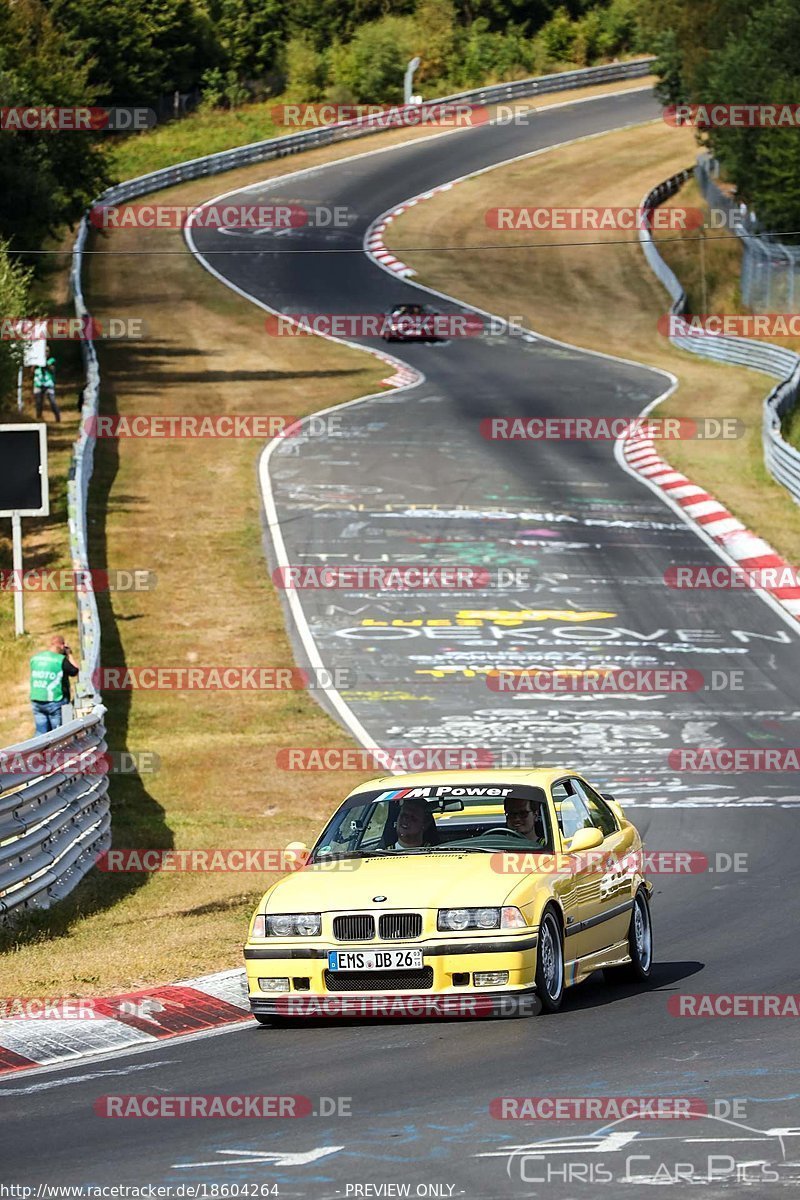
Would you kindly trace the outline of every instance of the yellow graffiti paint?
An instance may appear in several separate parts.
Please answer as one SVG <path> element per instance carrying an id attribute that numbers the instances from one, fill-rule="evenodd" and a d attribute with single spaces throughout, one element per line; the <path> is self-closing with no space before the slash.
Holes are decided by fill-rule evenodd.
<path id="1" fill-rule="evenodd" d="M 361 626 L 369 627 L 480 627 L 486 624 L 492 624 L 505 627 L 518 627 L 528 623 L 552 620 L 566 623 L 595 621 L 617 617 L 615 612 L 592 610 L 581 611 L 570 609 L 535 609 L 499 610 L 461 610 L 452 618 L 421 618 L 382 620 L 367 618 L 362 619 Z"/>

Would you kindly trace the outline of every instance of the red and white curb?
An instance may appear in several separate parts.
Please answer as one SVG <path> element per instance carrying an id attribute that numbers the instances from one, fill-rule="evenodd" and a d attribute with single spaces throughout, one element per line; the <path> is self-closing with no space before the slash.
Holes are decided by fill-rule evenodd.
<path id="1" fill-rule="evenodd" d="M 395 369 L 393 373 L 379 381 L 385 386 L 397 388 L 404 388 L 422 382 L 424 377 L 421 373 L 390 355 L 377 351 L 372 351 L 377 357 Z"/>
<path id="2" fill-rule="evenodd" d="M 0 1075 L 33 1067 L 76 1061 L 99 1053 L 119 1050 L 248 1020 L 250 1016 L 244 969 L 236 969 L 190 980 L 111 997 L 83 999 L 86 1016 L 46 1016 L 46 1010 L 42 1016 L 11 1016 L 0 1019 Z M 18 1003 L 6 1002 L 6 1009 L 32 1010 L 31 1000 L 21 997 Z M 64 998 L 53 1003 L 60 1011 L 68 1012 Z M 77 1006 L 82 1003 L 77 997 L 70 1005 Z"/>
<path id="3" fill-rule="evenodd" d="M 390 212 L 381 217 L 370 227 L 365 240 L 365 246 L 369 256 L 386 269 L 402 278 L 410 278 L 416 275 L 416 271 L 394 256 L 386 247 L 383 240 L 386 229 L 392 221 L 417 204 L 432 197 L 437 194 L 452 189 L 453 183 L 447 183 L 402 203 Z"/>
<path id="4" fill-rule="evenodd" d="M 794 577 L 793 568 L 766 541 L 750 531 L 723 506 L 715 497 L 674 468 L 656 452 L 653 439 L 642 435 L 634 435 L 623 440 L 623 455 L 630 468 L 680 507 L 686 517 L 716 543 L 740 566 L 750 570 L 775 569 L 775 576 Z M 800 618 L 800 586 L 766 586 L 762 589 L 773 596 L 792 617 Z"/>

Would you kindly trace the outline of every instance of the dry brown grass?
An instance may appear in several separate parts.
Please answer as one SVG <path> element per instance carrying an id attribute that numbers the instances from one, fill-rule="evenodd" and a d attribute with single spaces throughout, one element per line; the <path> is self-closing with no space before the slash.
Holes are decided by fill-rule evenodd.
<path id="1" fill-rule="evenodd" d="M 661 446 L 666 458 L 714 494 L 747 525 L 764 536 L 791 561 L 800 560 L 800 510 L 767 474 L 762 459 L 760 428 L 762 399 L 771 385 L 769 378 L 756 372 L 709 363 L 672 348 L 657 329 L 658 318 L 668 310 L 667 294 L 648 268 L 637 241 L 630 235 L 494 231 L 486 227 L 484 213 L 495 206 L 636 206 L 651 187 L 692 162 L 696 151 L 691 133 L 659 122 L 609 134 L 559 149 L 484 174 L 409 210 L 389 228 L 388 246 L 417 270 L 421 281 L 501 315 L 522 314 L 527 325 L 540 333 L 667 369 L 680 378 L 680 388 L 659 410 L 661 416 L 735 417 L 747 424 L 746 436 L 736 441 L 672 441 Z M 710 311 L 734 311 L 735 284 L 730 281 L 737 251 L 729 241 L 707 250 L 713 286 L 710 295 Z M 680 271 L 699 250 L 696 240 L 680 248 L 672 241 L 668 249 Z M 699 267 L 689 281 L 696 290 Z M 498 249 L 469 250 L 477 244 Z"/>
<path id="2" fill-rule="evenodd" d="M 243 440 L 98 440 L 92 495 L 90 560 L 96 568 L 147 568 L 158 576 L 153 591 L 101 596 L 104 665 L 291 665 L 292 659 L 281 607 L 263 559 L 256 468 L 260 444 Z M 352 774 L 293 775 L 277 770 L 274 753 L 282 745 L 348 745 L 349 739 L 305 692 L 208 692 L 107 693 L 110 748 L 154 752 L 161 760 L 157 774 L 112 778 L 114 841 L 118 847 L 281 847 L 294 838 L 311 837 L 341 797 L 364 776 Z M 267 337 L 263 312 L 220 285 L 187 254 L 119 257 L 110 253 L 90 261 L 88 301 L 94 315 L 142 317 L 149 332 L 146 340 L 100 346 L 104 413 L 304 413 L 375 390 L 386 369 L 364 354 L 328 342 Z M 236 965 L 248 914 L 267 879 L 234 873 L 200 874 L 112 875 L 96 872 L 63 904 L 26 922 L 16 936 L 6 937 L 5 986 L 31 993 L 113 991 Z M 179 233 L 119 231 L 103 243 L 105 250 L 181 250 Z M 174 191 L 170 201 L 200 201 L 209 191 L 207 182 Z"/>

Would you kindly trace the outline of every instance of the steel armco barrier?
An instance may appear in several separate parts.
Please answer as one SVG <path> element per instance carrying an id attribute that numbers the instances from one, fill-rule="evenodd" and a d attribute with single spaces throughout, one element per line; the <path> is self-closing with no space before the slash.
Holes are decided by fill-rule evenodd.
<path id="1" fill-rule="evenodd" d="M 97 856 L 110 845 L 110 821 L 106 750 L 102 706 L 97 706 L 90 715 L 73 721 L 59 729 L 0 752 L 0 918 L 27 908 L 44 908 L 65 896 L 95 863 Z"/>
<path id="2" fill-rule="evenodd" d="M 76 710 L 83 715 L 60 730 L 0 752 L 0 916 L 29 907 L 44 907 L 66 895 L 91 867 L 96 858 L 110 843 L 110 821 L 107 776 L 94 770 L 81 772 L 82 755 L 105 751 L 102 701 L 95 687 L 100 651 L 100 626 L 94 592 L 78 592 L 78 616 L 82 666 L 76 689 Z M 110 205 L 189 181 L 340 141 L 414 124 L 399 118 L 395 127 L 380 113 L 334 125 L 261 141 L 152 172 L 107 189 L 94 204 Z M 87 434 L 86 419 L 98 415 L 100 376 L 95 346 L 89 339 L 81 341 L 85 373 L 81 430 L 74 447 L 68 482 L 68 516 L 73 570 L 88 571 L 87 526 L 87 499 L 93 464 L 95 436 Z M 558 90 L 641 77 L 649 74 L 654 58 L 646 58 L 546 76 L 464 92 L 426 103 L 438 104 L 499 104 Z M 83 253 L 90 228 L 86 216 L 79 228 L 72 255 L 71 284 L 77 317 L 89 318 L 82 290 Z M 8 770 L 3 765 L 27 756 L 36 764 L 47 749 L 53 757 L 69 753 L 76 763 L 65 773 L 45 757 L 39 775 Z"/>
<path id="3" fill-rule="evenodd" d="M 405 114 L 413 115 L 420 106 L 397 106 L 397 121 L 395 126 L 381 113 L 273 138 L 192 160 L 146 174 L 110 188 L 97 199 L 96 204 L 107 205 L 126 200 L 188 181 L 299 152 L 318 145 L 323 145 L 414 124 L 404 119 Z M 646 57 L 627 62 L 587 68 L 496 85 L 426 101 L 425 105 L 499 104 L 560 90 L 643 77 L 650 73 L 654 58 Z"/>
<path id="4" fill-rule="evenodd" d="M 688 336 L 678 335 L 669 337 L 672 344 L 691 353 L 728 364 L 745 366 L 777 378 L 781 381 L 764 398 L 762 420 L 762 440 L 765 465 L 774 479 L 788 489 L 795 502 L 800 503 L 800 453 L 782 438 L 782 419 L 797 402 L 800 385 L 800 355 L 787 349 L 745 338 L 716 336 Z M 647 261 L 672 298 L 671 314 L 682 315 L 686 310 L 686 295 L 678 279 L 659 254 L 651 234 L 647 213 L 675 194 L 695 172 L 695 168 L 687 168 L 660 184 L 645 196 L 640 206 L 639 239 Z"/>
<path id="5" fill-rule="evenodd" d="M 696 175 L 699 186 L 709 206 L 723 213 L 730 228 L 740 238 L 742 245 L 742 258 L 740 285 L 743 302 L 755 313 L 796 312 L 796 295 L 800 295 L 800 247 L 784 243 L 775 235 L 759 227 L 753 213 L 720 188 L 717 183 L 719 165 L 713 157 L 704 153 L 697 158 Z"/>

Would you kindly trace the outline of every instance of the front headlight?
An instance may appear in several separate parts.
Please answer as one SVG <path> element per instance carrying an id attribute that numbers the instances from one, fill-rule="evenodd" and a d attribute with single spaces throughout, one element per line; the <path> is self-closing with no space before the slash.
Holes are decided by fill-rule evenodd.
<path id="1" fill-rule="evenodd" d="M 492 907 L 444 909 L 438 911 L 437 929 L 441 931 L 453 931 L 525 928 L 527 923 L 521 911 L 517 907 L 506 906 L 501 909 Z"/>
<path id="2" fill-rule="evenodd" d="M 321 914 L 258 914 L 255 919 L 253 930 L 253 937 L 271 937 L 319 936 L 321 929 Z"/>
<path id="3" fill-rule="evenodd" d="M 500 928 L 501 916 L 501 910 L 497 908 L 481 907 L 483 908 L 467 908 L 445 909 L 439 910 L 438 915 L 437 928 L 441 931 L 462 931 L 472 929 L 480 929 L 484 930 Z"/>

